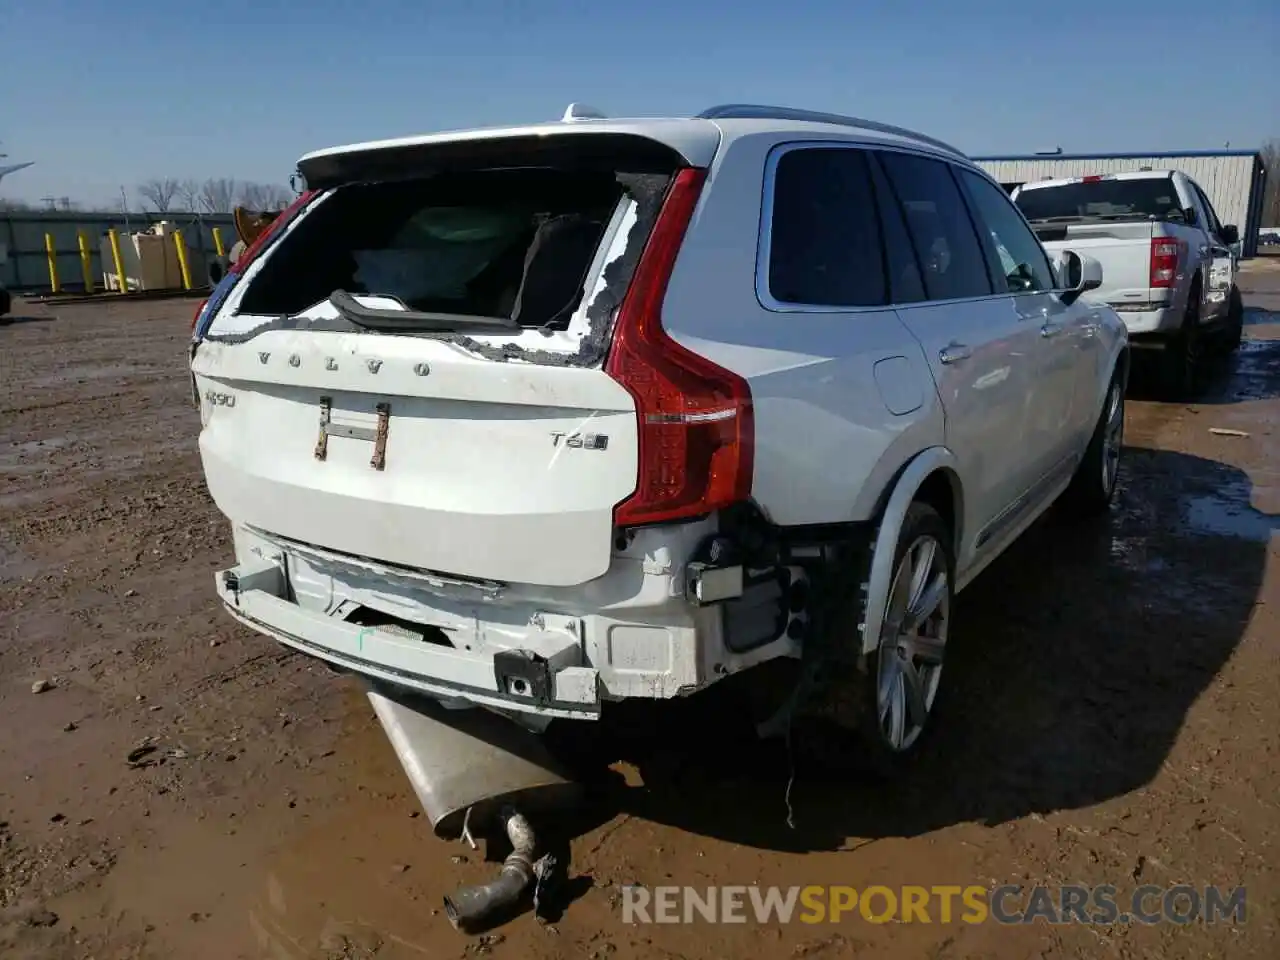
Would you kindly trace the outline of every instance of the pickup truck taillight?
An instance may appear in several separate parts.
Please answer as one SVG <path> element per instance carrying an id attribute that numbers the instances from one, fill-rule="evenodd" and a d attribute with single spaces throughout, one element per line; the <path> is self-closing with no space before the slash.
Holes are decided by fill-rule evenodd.
<path id="1" fill-rule="evenodd" d="M 1149 287 L 1154 288 L 1169 288 L 1175 285 L 1178 269 L 1180 242 L 1174 238 L 1160 237 L 1151 239 L 1150 260 L 1150 272 Z"/>
<path id="2" fill-rule="evenodd" d="M 748 383 L 736 374 L 688 350 L 670 337 L 662 327 L 661 309 L 672 270 L 707 174 L 701 169 L 681 169 L 674 178 L 618 312 L 614 338 L 604 372 L 630 392 L 636 404 L 639 436 L 639 473 L 635 493 L 614 508 L 614 522 L 619 527 L 684 520 L 709 513 L 749 497 L 752 483 L 754 431 L 752 399 Z"/>

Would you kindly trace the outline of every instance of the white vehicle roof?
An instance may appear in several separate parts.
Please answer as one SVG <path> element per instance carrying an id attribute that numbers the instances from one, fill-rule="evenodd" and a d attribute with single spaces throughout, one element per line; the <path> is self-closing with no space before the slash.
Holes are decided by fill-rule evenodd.
<path id="1" fill-rule="evenodd" d="M 691 166 L 709 166 L 722 142 L 748 134 L 767 132 L 794 133 L 813 139 L 826 138 L 913 147 L 968 162 L 967 157 L 950 145 L 915 131 L 867 119 L 779 107 L 739 104 L 713 107 L 692 118 L 608 118 L 593 109 L 572 103 L 559 121 L 522 125 L 452 131 L 331 147 L 306 154 L 298 162 L 301 168 L 311 163 L 350 154 L 378 152 L 472 141 L 532 137 L 545 138 L 608 134 L 630 135 L 656 141 L 676 152 Z"/>
<path id="2" fill-rule="evenodd" d="M 1177 176 L 1186 176 L 1180 171 L 1165 169 L 1163 170 L 1149 170 L 1093 175 L 1086 175 L 1027 182 L 1021 185 L 1020 192 L 1025 192 L 1030 190 L 1069 185 L 1096 180 L 1129 180 L 1152 179 L 1166 179 Z"/>

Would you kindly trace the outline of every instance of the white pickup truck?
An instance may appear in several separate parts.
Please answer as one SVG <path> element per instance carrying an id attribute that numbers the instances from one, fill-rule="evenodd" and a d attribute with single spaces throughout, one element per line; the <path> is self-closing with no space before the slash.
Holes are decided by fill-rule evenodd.
<path id="1" fill-rule="evenodd" d="M 1103 284 L 1089 298 L 1110 304 L 1124 321 L 1134 345 L 1162 350 L 1161 366 L 1168 389 L 1178 395 L 1194 393 L 1206 346 L 1213 344 L 1233 351 L 1242 340 L 1243 308 L 1236 284 L 1238 228 L 1221 224 L 1207 196 L 1197 183 L 1181 171 L 1160 170 L 1031 182 L 1018 187 L 1011 195 L 1046 248 L 1055 254 L 1068 248 L 1096 259 L 1103 267 Z"/>

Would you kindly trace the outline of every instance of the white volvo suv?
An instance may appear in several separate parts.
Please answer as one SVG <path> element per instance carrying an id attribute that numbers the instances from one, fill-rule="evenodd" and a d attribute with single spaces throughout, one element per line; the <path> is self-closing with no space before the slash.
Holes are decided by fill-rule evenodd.
<path id="1" fill-rule="evenodd" d="M 1116 484 L 1129 360 L 1125 328 L 1110 308 L 1080 298 L 1102 282 L 1097 262 L 1065 251 L 1053 262 L 1001 187 L 948 144 L 875 121 L 770 107 L 726 106 L 682 119 L 611 119 L 571 106 L 560 122 L 424 136 L 326 149 L 301 158 L 302 195 L 236 264 L 195 318 L 191 367 L 201 413 L 200 449 L 210 494 L 233 525 L 237 565 L 216 575 L 217 592 L 235 618 L 283 643 L 374 680 L 453 703 L 483 706 L 541 730 L 551 718 L 594 719 L 622 698 L 675 699 L 772 660 L 803 665 L 793 706 L 824 712 L 861 736 L 870 757 L 901 765 L 919 749 L 940 689 L 953 597 L 1063 493 L 1081 511 L 1105 511 Z"/>

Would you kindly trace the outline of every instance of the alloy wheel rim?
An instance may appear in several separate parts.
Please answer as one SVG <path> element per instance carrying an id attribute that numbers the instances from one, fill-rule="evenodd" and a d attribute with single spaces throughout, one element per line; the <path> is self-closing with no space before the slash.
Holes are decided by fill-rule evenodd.
<path id="1" fill-rule="evenodd" d="M 1122 394 L 1118 385 L 1113 385 L 1108 398 L 1104 435 L 1102 471 L 1103 490 L 1110 495 L 1117 478 L 1123 438 L 1123 427 L 1124 423 Z"/>
<path id="2" fill-rule="evenodd" d="M 949 624 L 950 576 L 942 546 L 936 538 L 926 535 L 916 539 L 899 562 L 891 584 L 878 651 L 877 700 L 877 721 L 882 738 L 890 749 L 899 752 L 909 749 L 922 733 L 936 699 L 941 677 Z"/>

